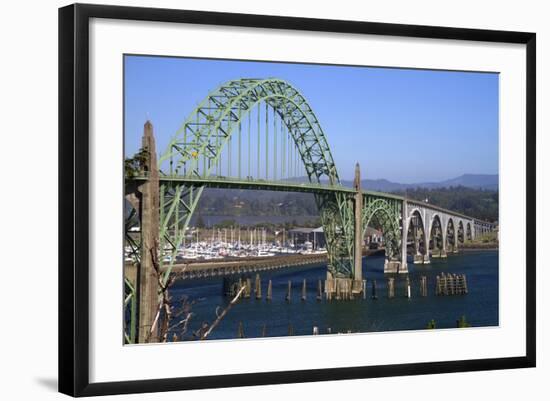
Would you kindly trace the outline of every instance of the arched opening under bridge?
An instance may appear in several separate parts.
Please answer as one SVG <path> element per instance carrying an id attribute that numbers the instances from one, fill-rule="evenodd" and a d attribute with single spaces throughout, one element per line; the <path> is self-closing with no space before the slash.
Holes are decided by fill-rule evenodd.
<path id="1" fill-rule="evenodd" d="M 458 252 L 457 235 L 455 224 L 453 218 L 449 218 L 447 222 L 445 243 L 447 252 Z"/>
<path id="2" fill-rule="evenodd" d="M 371 250 L 376 249 L 384 249 L 385 257 L 384 268 L 384 272 L 398 272 L 402 270 L 401 253 L 400 203 L 389 199 L 366 197 L 362 215 L 362 224 L 363 240 L 367 239 L 368 243 L 367 245 Z M 372 229 L 374 231 L 375 241 L 373 241 Z"/>
<path id="3" fill-rule="evenodd" d="M 431 257 L 434 258 L 446 257 L 445 245 L 444 243 L 445 239 L 442 225 L 441 220 L 438 214 L 435 214 L 432 219 L 430 226 L 429 241 L 429 246 L 431 253 Z"/>
<path id="4" fill-rule="evenodd" d="M 429 244 L 427 240 L 427 234 L 425 231 L 423 219 L 418 209 L 414 211 L 408 220 L 407 239 L 407 255 L 412 256 L 413 264 L 422 264 L 428 262 L 429 264 Z"/>
<path id="5" fill-rule="evenodd" d="M 457 237 L 457 244 L 459 245 L 463 245 L 465 241 L 465 234 L 464 225 L 461 219 L 458 224 Z"/>
<path id="6" fill-rule="evenodd" d="M 467 241 L 471 241 L 473 239 L 472 234 L 472 229 L 471 224 L 469 221 L 466 225 L 466 239 Z"/>

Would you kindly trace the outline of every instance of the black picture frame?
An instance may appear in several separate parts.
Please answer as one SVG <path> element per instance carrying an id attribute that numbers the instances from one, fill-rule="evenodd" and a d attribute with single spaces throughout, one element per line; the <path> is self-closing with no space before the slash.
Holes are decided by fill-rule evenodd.
<path id="1" fill-rule="evenodd" d="M 59 338 L 59 391 L 72 396 L 85 396 L 272 384 L 410 375 L 534 367 L 536 363 L 536 288 L 536 202 L 535 198 L 536 132 L 536 34 L 532 33 L 333 20 L 164 9 L 76 4 L 59 9 Z M 394 36 L 525 44 L 526 48 L 526 148 L 527 152 L 526 233 L 526 355 L 519 357 L 340 368 L 289 371 L 95 383 L 90 383 L 89 376 L 89 239 L 89 141 L 89 84 L 88 73 L 89 51 L 89 22 L 91 18 L 151 21 L 213 25 Z"/>

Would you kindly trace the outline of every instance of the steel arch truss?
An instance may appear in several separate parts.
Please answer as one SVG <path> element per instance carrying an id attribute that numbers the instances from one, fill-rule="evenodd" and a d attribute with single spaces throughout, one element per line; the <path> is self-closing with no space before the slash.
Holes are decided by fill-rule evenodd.
<path id="1" fill-rule="evenodd" d="M 208 95 L 189 116 L 159 159 L 160 175 L 196 178 L 204 178 L 219 175 L 218 161 L 232 135 L 255 106 L 266 103 L 281 118 L 298 150 L 310 182 L 338 185 L 339 181 L 336 167 L 325 136 L 317 118 L 303 95 L 287 82 L 277 79 L 241 79 L 227 82 Z M 353 274 L 352 262 L 353 250 L 353 209 L 349 195 L 335 192 L 315 195 L 325 232 L 329 257 L 329 272 L 338 277 L 342 276 L 349 277 Z M 174 183 L 161 185 L 160 203 L 161 215 L 160 233 L 161 249 L 171 249 L 172 257 L 167 260 L 166 278 L 170 273 L 178 247 L 181 243 L 204 188 L 204 184 L 191 185 Z"/>
<path id="2" fill-rule="evenodd" d="M 385 247 L 386 257 L 390 260 L 398 260 L 401 256 L 401 229 L 402 201 L 397 199 L 385 198 L 369 195 L 364 195 L 363 199 L 362 226 L 362 232 L 365 233 L 369 225 L 381 228 L 383 232 L 385 241 Z"/>

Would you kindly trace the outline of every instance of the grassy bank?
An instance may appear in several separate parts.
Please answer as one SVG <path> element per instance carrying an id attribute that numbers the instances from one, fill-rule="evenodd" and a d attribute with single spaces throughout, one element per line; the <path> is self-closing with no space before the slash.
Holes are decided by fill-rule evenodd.
<path id="1" fill-rule="evenodd" d="M 466 242 L 460 247 L 466 249 L 498 249 L 499 245 L 498 238 L 498 232 L 491 232 L 483 235 L 479 236 L 473 240 Z"/>

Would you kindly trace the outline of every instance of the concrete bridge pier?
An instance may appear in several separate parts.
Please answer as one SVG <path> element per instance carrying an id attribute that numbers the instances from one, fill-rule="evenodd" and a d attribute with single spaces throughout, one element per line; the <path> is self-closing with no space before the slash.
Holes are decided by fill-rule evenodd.
<path id="1" fill-rule="evenodd" d="M 140 262 L 137 267 L 136 279 L 137 283 L 137 343 L 158 342 L 157 330 L 152 329 L 157 310 L 159 282 L 158 274 L 159 266 L 158 254 L 159 240 L 159 173 L 157 165 L 156 150 L 152 124 L 148 120 L 144 126 L 144 133 L 142 139 L 142 149 L 147 150 L 147 158 L 141 166 L 149 178 L 134 188 L 129 189 L 126 198 L 138 212 L 141 234 L 141 247 Z"/>
<path id="2" fill-rule="evenodd" d="M 363 197 L 361 189 L 360 166 L 356 162 L 355 170 L 354 185 L 355 193 L 353 198 L 354 208 L 354 234 L 353 277 L 347 278 L 333 277 L 331 273 L 327 271 L 327 278 L 325 282 L 325 292 L 327 300 L 347 300 L 364 295 L 364 282 L 362 278 L 363 240 L 362 221 Z"/>
<path id="3" fill-rule="evenodd" d="M 402 209 L 401 230 L 401 260 L 397 266 L 397 273 L 408 273 L 407 258 L 407 237 L 408 231 L 406 213 L 407 207 L 407 203 L 406 199 L 403 199 Z"/>
<path id="4" fill-rule="evenodd" d="M 408 273 L 407 258 L 407 221 L 406 217 L 401 219 L 401 225 L 400 254 L 400 258 L 390 259 L 386 258 L 384 266 L 384 273 Z M 402 210 L 405 211 L 407 210 L 407 201 L 403 198 Z"/>
<path id="5" fill-rule="evenodd" d="M 362 282 L 362 267 L 363 241 L 362 221 L 363 195 L 361 189 L 361 185 L 360 168 L 359 163 L 356 163 L 355 169 L 354 186 L 355 191 L 354 200 L 354 275 L 353 279 L 358 282 Z"/>
<path id="6" fill-rule="evenodd" d="M 447 258 L 447 244 L 448 246 L 446 239 L 446 235 L 447 234 L 443 235 L 442 244 L 442 248 L 440 251 L 440 258 Z"/>
<path id="7" fill-rule="evenodd" d="M 408 270 L 407 265 L 405 262 L 404 267 L 400 260 L 393 260 L 385 259 L 384 268 L 384 273 L 408 273 Z"/>
<path id="8" fill-rule="evenodd" d="M 418 227 L 416 225 L 413 227 L 414 245 L 413 264 L 423 264 L 424 262 L 424 255 L 421 254 L 420 249 L 420 239 L 418 236 Z"/>

